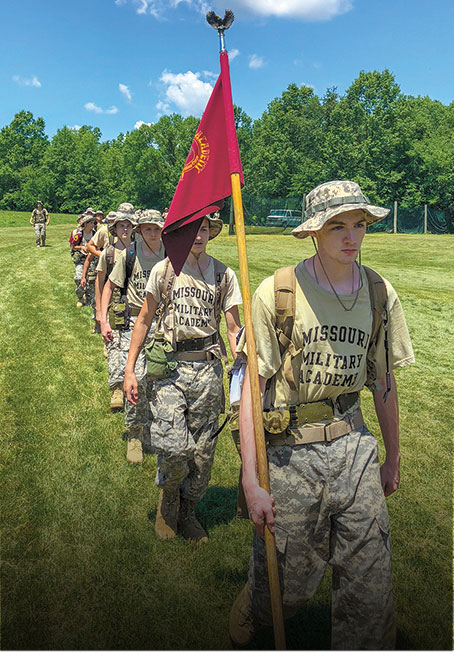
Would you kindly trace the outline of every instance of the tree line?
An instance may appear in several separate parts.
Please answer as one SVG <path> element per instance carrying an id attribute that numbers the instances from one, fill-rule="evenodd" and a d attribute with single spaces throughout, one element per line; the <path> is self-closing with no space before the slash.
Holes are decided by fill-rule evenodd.
<path id="1" fill-rule="evenodd" d="M 254 121 L 239 107 L 234 107 L 235 119 L 247 191 L 258 197 L 302 196 L 319 183 L 338 178 L 347 178 L 358 182 L 371 201 L 387 205 L 396 200 L 403 206 L 427 204 L 443 210 L 453 219 L 454 214 L 454 102 L 448 105 L 426 97 L 403 95 L 391 71 L 361 73 L 342 96 L 332 87 L 319 98 L 310 87 L 290 84 L 281 96 L 272 100 L 260 118 Z M 177 114 L 163 116 L 155 123 L 119 135 L 113 140 L 102 141 L 100 128 L 85 125 L 77 130 L 64 125 L 50 140 L 45 131 L 45 120 L 24 110 L 16 114 L 12 122 L 0 130 L 0 209 L 29 211 L 40 198 L 51 211 L 78 213 L 89 204 L 107 211 L 123 201 L 132 201 L 136 206 L 162 209 L 170 203 L 199 121 L 193 116 L 184 118 Z"/>

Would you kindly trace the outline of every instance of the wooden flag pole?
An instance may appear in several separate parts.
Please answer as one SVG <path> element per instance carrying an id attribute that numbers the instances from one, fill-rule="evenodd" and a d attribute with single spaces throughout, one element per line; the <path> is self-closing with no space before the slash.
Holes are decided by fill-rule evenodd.
<path id="1" fill-rule="evenodd" d="M 252 403 L 258 473 L 260 486 L 270 494 L 270 486 L 262 414 L 262 402 L 259 383 L 256 347 L 252 321 L 251 300 L 249 273 L 247 259 L 240 177 L 239 173 L 231 173 L 232 192 L 241 283 L 242 287 L 243 308 L 247 346 L 248 364 Z M 276 650 L 286 650 L 285 635 L 275 540 L 266 525 L 264 531 L 267 564 L 270 592 L 275 644 Z"/>
<path id="2" fill-rule="evenodd" d="M 270 494 L 270 486 L 262 414 L 262 401 L 260 392 L 256 346 L 252 321 L 250 286 L 246 249 L 243 208 L 241 190 L 241 180 L 239 172 L 231 172 L 232 197 L 234 212 L 240 274 L 242 290 L 244 319 L 247 344 L 248 365 L 253 415 L 259 485 Z M 278 571 L 276 546 L 274 537 L 265 524 L 264 534 L 275 643 L 276 650 L 286 650 L 285 633 Z M 223 20 L 212 11 L 208 12 L 206 16 L 208 22 L 218 33 L 220 41 L 220 55 L 226 53 L 224 33 L 233 23 L 234 15 L 232 11 L 226 10 Z M 227 78 L 223 80 L 224 108 L 226 112 L 226 121 L 233 126 L 234 118 L 229 74 Z"/>

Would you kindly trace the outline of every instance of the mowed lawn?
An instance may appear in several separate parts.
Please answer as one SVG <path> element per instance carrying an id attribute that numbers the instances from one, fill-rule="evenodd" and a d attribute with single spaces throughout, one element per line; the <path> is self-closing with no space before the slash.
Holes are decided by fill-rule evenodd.
<path id="1" fill-rule="evenodd" d="M 158 493 L 154 483 L 156 460 L 150 455 L 141 466 L 129 466 L 125 460 L 123 414 L 110 414 L 106 369 L 100 337 L 92 334 L 89 308 L 76 309 L 72 265 L 67 242 L 74 217 L 52 216 L 46 247 L 37 249 L 27 215 L 0 214 L 0 227 L 1 311 L 0 413 L 2 437 L 2 645 L 3 649 L 229 649 L 228 618 L 230 606 L 245 581 L 252 534 L 251 524 L 234 517 L 239 460 L 227 427 L 220 436 L 210 486 L 198 512 L 209 533 L 211 542 L 199 550 L 180 539 L 158 542 L 152 531 Z M 451 649 L 452 643 L 452 450 L 454 375 L 454 280 L 452 271 L 454 236 L 367 235 L 362 260 L 390 279 L 401 296 L 418 363 L 396 373 L 400 400 L 402 468 L 401 489 L 387 500 L 391 517 L 399 649 Z M 313 599 L 286 627 L 288 649 L 327 649 L 330 645 L 330 572 Z M 312 243 L 277 234 L 247 236 L 252 289 L 275 269 L 312 254 Z M 209 245 L 209 252 L 238 270 L 235 238 L 224 233 Z M 370 394 L 365 390 L 363 403 L 366 421 L 380 440 Z M 256 640 L 257 649 L 274 649 L 272 630 L 264 630 Z"/>

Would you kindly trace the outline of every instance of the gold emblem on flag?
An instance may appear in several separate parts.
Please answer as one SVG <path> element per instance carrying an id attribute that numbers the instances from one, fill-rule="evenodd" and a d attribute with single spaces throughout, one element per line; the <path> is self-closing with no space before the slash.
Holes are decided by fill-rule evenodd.
<path id="1" fill-rule="evenodd" d="M 197 131 L 194 138 L 188 158 L 181 174 L 181 178 L 183 178 L 184 174 L 195 168 L 199 174 L 206 167 L 210 154 L 210 148 L 208 140 L 202 131 Z"/>

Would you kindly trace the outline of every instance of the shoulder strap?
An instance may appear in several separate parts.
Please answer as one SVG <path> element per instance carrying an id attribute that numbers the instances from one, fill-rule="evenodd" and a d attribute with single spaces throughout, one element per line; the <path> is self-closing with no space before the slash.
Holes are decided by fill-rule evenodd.
<path id="1" fill-rule="evenodd" d="M 123 290 L 124 295 L 126 295 L 128 286 L 133 270 L 135 261 L 137 256 L 136 243 L 132 242 L 128 247 L 126 251 L 126 260 L 125 279 L 124 283 Z"/>
<path id="2" fill-rule="evenodd" d="M 294 266 L 289 266 L 275 271 L 274 276 L 275 313 L 276 317 L 276 333 L 279 345 L 280 354 L 284 364 L 283 368 L 283 372 L 290 388 L 294 391 L 298 391 L 298 384 L 295 380 L 292 365 L 292 359 L 301 351 L 297 351 L 291 339 L 295 319 L 296 301 L 296 275 Z M 288 351 L 289 355 L 285 355 Z"/>
<path id="3" fill-rule="evenodd" d="M 227 266 L 220 261 L 214 258 L 214 266 L 215 288 L 215 298 L 214 307 L 216 322 L 218 326 L 221 318 L 222 309 L 227 291 L 228 282 L 227 275 Z"/>
<path id="4" fill-rule="evenodd" d="M 159 331 L 163 316 L 167 307 L 171 304 L 171 293 L 175 282 L 176 276 L 172 265 L 169 258 L 166 256 L 165 261 L 164 273 L 161 278 L 160 288 L 161 292 L 161 299 L 156 311 L 157 322 L 155 332 Z"/>
<path id="5" fill-rule="evenodd" d="M 363 266 L 365 272 L 368 280 L 372 317 L 372 327 L 367 356 L 367 375 L 366 384 L 370 389 L 377 377 L 376 369 L 374 364 L 373 357 L 379 333 L 381 326 L 384 330 L 384 340 L 386 364 L 386 391 L 383 398 L 385 402 L 391 387 L 390 378 L 389 359 L 388 324 L 387 295 L 386 285 L 382 277 L 376 272 L 369 267 Z"/>
<path id="6" fill-rule="evenodd" d="M 115 260 L 115 249 L 113 244 L 109 244 L 107 248 L 106 249 L 106 264 L 107 268 L 106 273 L 106 278 L 108 278 L 113 268 Z"/>
<path id="7" fill-rule="evenodd" d="M 280 349 L 281 357 L 288 348 L 290 344 L 294 321 L 296 304 L 295 293 L 296 295 L 296 282 L 295 269 L 292 265 L 287 267 L 278 269 L 274 271 L 274 293 L 275 301 L 276 331 Z"/>

